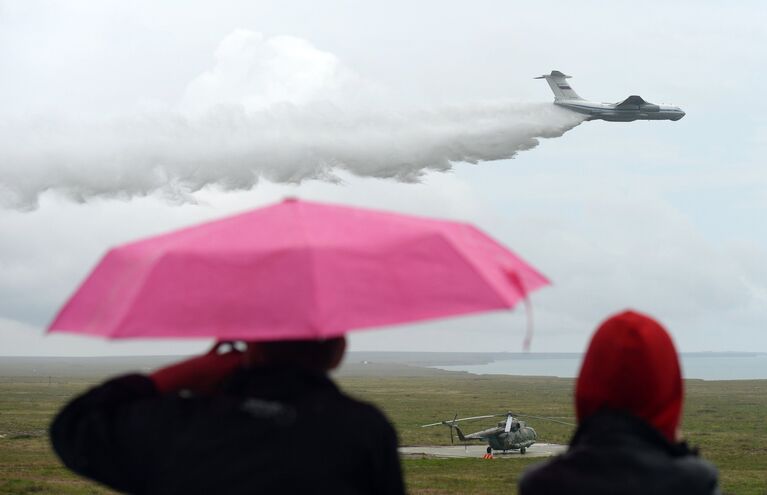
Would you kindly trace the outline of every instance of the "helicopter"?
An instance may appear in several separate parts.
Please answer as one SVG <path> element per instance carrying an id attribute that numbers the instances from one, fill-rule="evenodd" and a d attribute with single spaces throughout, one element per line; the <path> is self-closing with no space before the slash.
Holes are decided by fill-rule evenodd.
<path id="1" fill-rule="evenodd" d="M 454 443 L 453 429 L 458 436 L 460 441 L 465 442 L 473 440 L 488 441 L 487 453 L 490 454 L 494 450 L 505 453 L 510 450 L 519 450 L 520 454 L 525 454 L 527 449 L 537 441 L 537 432 L 518 417 L 527 417 L 551 421 L 570 426 L 574 424 L 549 418 L 530 415 L 515 414 L 510 411 L 506 413 L 461 418 L 457 418 L 457 412 L 453 419 L 420 426 L 427 427 L 442 425 L 450 427 L 451 443 Z M 466 435 L 457 424 L 458 422 L 491 418 L 506 417 L 504 421 L 498 422 L 496 426 Z"/>

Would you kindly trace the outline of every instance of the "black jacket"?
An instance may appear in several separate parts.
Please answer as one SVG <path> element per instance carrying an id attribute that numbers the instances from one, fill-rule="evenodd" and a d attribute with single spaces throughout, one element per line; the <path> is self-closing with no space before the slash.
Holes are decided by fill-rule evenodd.
<path id="1" fill-rule="evenodd" d="M 525 472 L 519 483 L 519 495 L 543 495 L 556 494 L 579 495 L 583 494 L 596 495 L 637 494 L 650 495 L 708 495 L 719 494 L 716 469 L 709 463 L 699 458 L 684 444 L 671 445 L 659 432 L 643 421 L 628 414 L 601 412 L 586 419 L 577 430 L 566 453 L 546 463 L 537 465 Z"/>
<path id="2" fill-rule="evenodd" d="M 404 494 L 395 432 L 383 415 L 374 407 L 354 400 L 343 394 L 326 375 L 294 369 L 262 368 L 238 371 L 215 397 L 183 397 L 179 395 L 159 395 L 150 379 L 143 375 L 129 375 L 108 381 L 72 401 L 55 418 L 50 431 L 54 449 L 69 468 L 118 490 L 138 494 L 268 494 L 276 493 L 385 494 Z"/>

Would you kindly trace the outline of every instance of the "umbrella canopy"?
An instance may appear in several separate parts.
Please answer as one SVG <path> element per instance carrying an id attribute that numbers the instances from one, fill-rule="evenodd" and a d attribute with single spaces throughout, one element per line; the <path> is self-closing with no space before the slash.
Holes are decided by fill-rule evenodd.
<path id="1" fill-rule="evenodd" d="M 331 338 L 349 331 L 433 318 L 512 307 L 527 293 L 548 283 L 547 279 L 519 257 L 470 224 L 289 199 L 278 204 L 128 244 L 110 250 L 60 312 L 48 329 L 114 338 L 212 338 L 232 340 L 278 340 Z"/>

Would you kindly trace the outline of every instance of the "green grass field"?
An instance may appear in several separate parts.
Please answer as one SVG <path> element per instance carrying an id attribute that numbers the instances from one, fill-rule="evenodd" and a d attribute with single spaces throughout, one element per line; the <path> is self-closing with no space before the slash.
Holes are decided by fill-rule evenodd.
<path id="1" fill-rule="evenodd" d="M 511 410 L 572 421 L 572 380 L 530 377 L 476 376 L 461 374 L 435 374 L 431 376 L 341 376 L 338 381 L 347 392 L 381 407 L 397 427 L 402 445 L 449 444 L 451 440 L 445 428 L 421 429 L 418 425 L 452 417 L 457 411 L 462 417 Z M 724 491 L 736 494 L 766 494 L 767 489 L 767 381 L 706 382 L 694 380 L 686 382 L 687 396 L 683 428 L 691 444 L 700 446 L 702 455 L 718 466 Z M 50 450 L 46 436 L 47 425 L 55 411 L 69 398 L 93 382 L 87 379 L 69 380 L 58 378 L 52 382 L 0 380 L 0 494 L 99 494 L 111 492 L 72 474 L 62 467 Z M 403 459 L 403 465 L 409 494 L 449 494 L 516 493 L 516 480 L 527 465 L 541 460 L 516 458 L 488 460 L 477 459 Z M 568 426 L 531 420 L 542 442 L 566 443 L 572 432 Z M 478 429 L 487 426 L 479 421 Z"/>

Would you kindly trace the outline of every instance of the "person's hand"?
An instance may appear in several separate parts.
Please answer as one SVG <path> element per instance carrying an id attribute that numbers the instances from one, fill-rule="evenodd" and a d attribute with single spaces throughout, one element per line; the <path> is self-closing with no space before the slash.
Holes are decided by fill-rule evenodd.
<path id="1" fill-rule="evenodd" d="M 243 353 L 237 350 L 230 343 L 222 342 L 217 342 L 207 354 L 186 360 L 155 371 L 150 376 L 158 391 L 162 394 L 185 389 L 202 394 L 212 393 L 220 383 L 243 364 Z"/>

